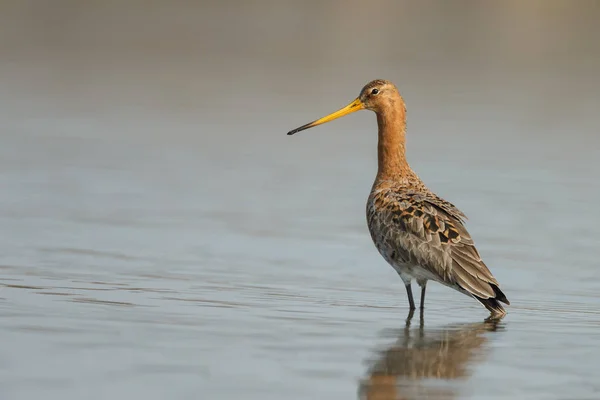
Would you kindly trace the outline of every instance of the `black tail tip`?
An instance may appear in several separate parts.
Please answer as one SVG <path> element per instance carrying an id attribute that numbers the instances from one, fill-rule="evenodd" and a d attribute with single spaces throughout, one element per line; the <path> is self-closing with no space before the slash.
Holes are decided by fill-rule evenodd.
<path id="1" fill-rule="evenodd" d="M 501 291 L 499 287 L 495 285 L 491 285 L 495 295 L 495 299 L 508 305 L 510 305 L 510 303 L 508 299 L 506 298 L 505 294 Z"/>
<path id="2" fill-rule="evenodd" d="M 490 318 L 495 319 L 500 319 L 504 317 L 507 313 L 503 306 L 501 305 L 499 300 L 495 298 L 491 298 L 485 299 L 477 297 L 476 298 L 490 313 Z"/>

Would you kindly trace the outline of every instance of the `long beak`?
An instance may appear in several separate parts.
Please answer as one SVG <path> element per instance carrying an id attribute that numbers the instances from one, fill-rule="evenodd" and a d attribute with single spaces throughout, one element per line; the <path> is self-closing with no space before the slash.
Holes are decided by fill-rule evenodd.
<path id="1" fill-rule="evenodd" d="M 336 119 L 346 115 L 365 108 L 363 102 L 358 98 L 357 98 L 345 107 L 339 110 L 324 117 L 304 125 L 288 132 L 287 135 L 292 135 L 300 131 L 311 128 Z"/>

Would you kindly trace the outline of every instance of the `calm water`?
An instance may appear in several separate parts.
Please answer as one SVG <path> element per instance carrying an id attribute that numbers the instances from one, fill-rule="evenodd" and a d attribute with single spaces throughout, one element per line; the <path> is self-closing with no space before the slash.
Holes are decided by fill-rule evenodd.
<path id="1" fill-rule="evenodd" d="M 236 8 L 207 1 L 196 6 L 153 2 L 3 2 L 0 20 L 0 399 L 283 399 L 600 399 L 600 273 L 598 267 L 600 108 L 600 8 L 597 2 L 414 3 L 404 2 L 239 2 Z M 365 224 L 364 206 L 376 167 L 374 115 L 365 111 L 289 138 L 285 132 L 347 104 L 368 80 L 384 77 L 397 83 L 408 105 L 408 160 L 430 187 L 469 215 L 468 228 L 512 304 L 507 317 L 497 325 L 484 324 L 485 309 L 466 297 L 435 284 L 429 285 L 427 309 L 407 322 L 407 302 L 401 281 L 374 249 Z"/>

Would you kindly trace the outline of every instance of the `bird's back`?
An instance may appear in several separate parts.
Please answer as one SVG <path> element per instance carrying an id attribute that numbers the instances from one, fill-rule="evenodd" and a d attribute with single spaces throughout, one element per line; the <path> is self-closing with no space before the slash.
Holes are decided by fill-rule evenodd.
<path id="1" fill-rule="evenodd" d="M 482 260 L 470 235 L 464 225 L 465 216 L 458 208 L 429 191 L 421 181 L 413 179 L 412 181 L 381 181 L 374 184 L 367 203 L 367 220 L 372 239 L 380 254 L 393 266 L 403 279 L 434 280 L 476 298 L 491 311 L 504 312 L 498 300 L 510 304 L 499 288 L 498 282 Z"/>

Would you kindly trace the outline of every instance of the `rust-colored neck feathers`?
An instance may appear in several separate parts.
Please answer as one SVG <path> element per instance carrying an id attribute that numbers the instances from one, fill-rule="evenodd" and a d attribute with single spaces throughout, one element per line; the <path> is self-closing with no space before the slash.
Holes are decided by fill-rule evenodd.
<path id="1" fill-rule="evenodd" d="M 376 181 L 383 181 L 396 180 L 405 181 L 415 177 L 413 172 L 406 160 L 405 151 L 406 114 L 405 105 L 403 100 L 399 95 L 385 104 L 385 106 L 376 111 L 378 126 L 378 171 Z"/>

